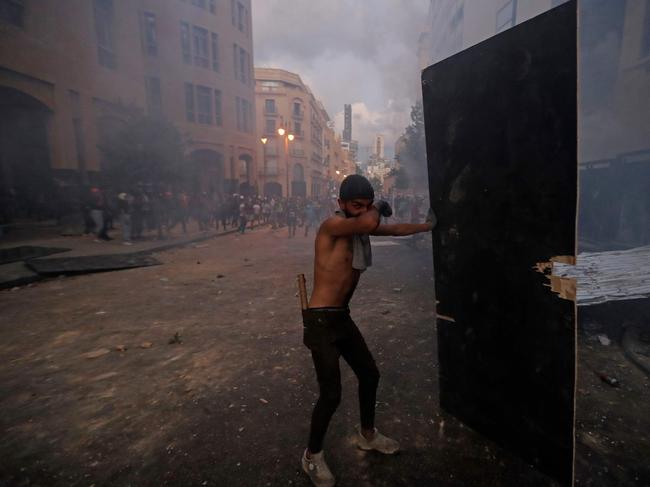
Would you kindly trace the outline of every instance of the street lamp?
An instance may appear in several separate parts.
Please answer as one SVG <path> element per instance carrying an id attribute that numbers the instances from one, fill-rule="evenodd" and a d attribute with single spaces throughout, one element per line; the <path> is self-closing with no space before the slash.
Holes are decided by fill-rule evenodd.
<path id="1" fill-rule="evenodd" d="M 267 172 L 267 166 L 266 151 L 265 147 L 264 147 L 263 148 L 263 177 L 265 182 L 266 182 Z M 264 137 L 260 138 L 260 140 L 263 145 L 264 146 L 266 145 L 268 141 L 268 137 Z"/>
<path id="2" fill-rule="evenodd" d="M 289 141 L 293 141 L 295 137 L 292 133 L 287 134 L 287 132 L 284 127 L 280 127 L 277 131 L 279 136 L 283 137 L 284 141 L 285 158 L 286 166 L 286 195 L 288 199 L 290 193 L 289 189 L 289 177 L 290 169 L 289 160 L 288 145 Z"/>

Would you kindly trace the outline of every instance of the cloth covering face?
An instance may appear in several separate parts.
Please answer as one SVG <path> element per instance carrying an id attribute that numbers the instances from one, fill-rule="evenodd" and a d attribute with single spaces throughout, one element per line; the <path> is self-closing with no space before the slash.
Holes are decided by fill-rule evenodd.
<path id="1" fill-rule="evenodd" d="M 353 257 L 352 266 L 353 268 L 362 272 L 372 265 L 372 255 L 370 239 L 368 234 L 356 234 L 352 236 Z M 337 210 L 334 214 L 346 217 L 345 213 L 342 210 Z"/>

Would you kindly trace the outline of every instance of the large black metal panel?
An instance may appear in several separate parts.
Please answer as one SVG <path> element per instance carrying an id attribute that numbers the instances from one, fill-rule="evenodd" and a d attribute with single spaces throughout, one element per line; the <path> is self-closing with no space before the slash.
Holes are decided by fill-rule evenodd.
<path id="1" fill-rule="evenodd" d="M 426 69 L 422 75 L 431 205 L 439 220 L 434 232 L 434 253 L 440 369 L 440 398 L 442 407 L 485 435 L 519 452 L 532 463 L 564 483 L 572 483 L 575 367 L 575 303 L 551 291 L 548 278 L 534 267 L 557 256 L 575 256 L 577 169 L 577 109 L 576 2 L 571 1 Z"/>

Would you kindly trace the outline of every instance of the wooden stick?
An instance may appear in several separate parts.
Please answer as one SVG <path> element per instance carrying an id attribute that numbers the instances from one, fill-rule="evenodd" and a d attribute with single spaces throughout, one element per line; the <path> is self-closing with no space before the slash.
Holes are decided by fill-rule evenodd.
<path id="1" fill-rule="evenodd" d="M 297 274 L 297 280 L 299 292 L 301 308 L 302 310 L 306 310 L 308 307 L 307 292 L 306 287 L 305 278 L 304 274 Z"/>

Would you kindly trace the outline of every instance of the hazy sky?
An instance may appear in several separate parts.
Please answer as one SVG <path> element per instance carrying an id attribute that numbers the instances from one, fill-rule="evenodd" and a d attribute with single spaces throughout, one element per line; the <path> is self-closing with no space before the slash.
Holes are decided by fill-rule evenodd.
<path id="1" fill-rule="evenodd" d="M 343 130 L 343 105 L 350 102 L 353 106 L 353 136 L 362 147 L 371 145 L 375 134 L 382 133 L 385 137 L 387 156 L 392 157 L 395 140 L 409 123 L 410 107 L 417 98 L 420 89 L 417 56 L 417 40 L 428 10 L 429 0 L 252 0 L 255 66 L 280 68 L 297 73 L 323 103 L 335 125 L 338 134 Z"/>

